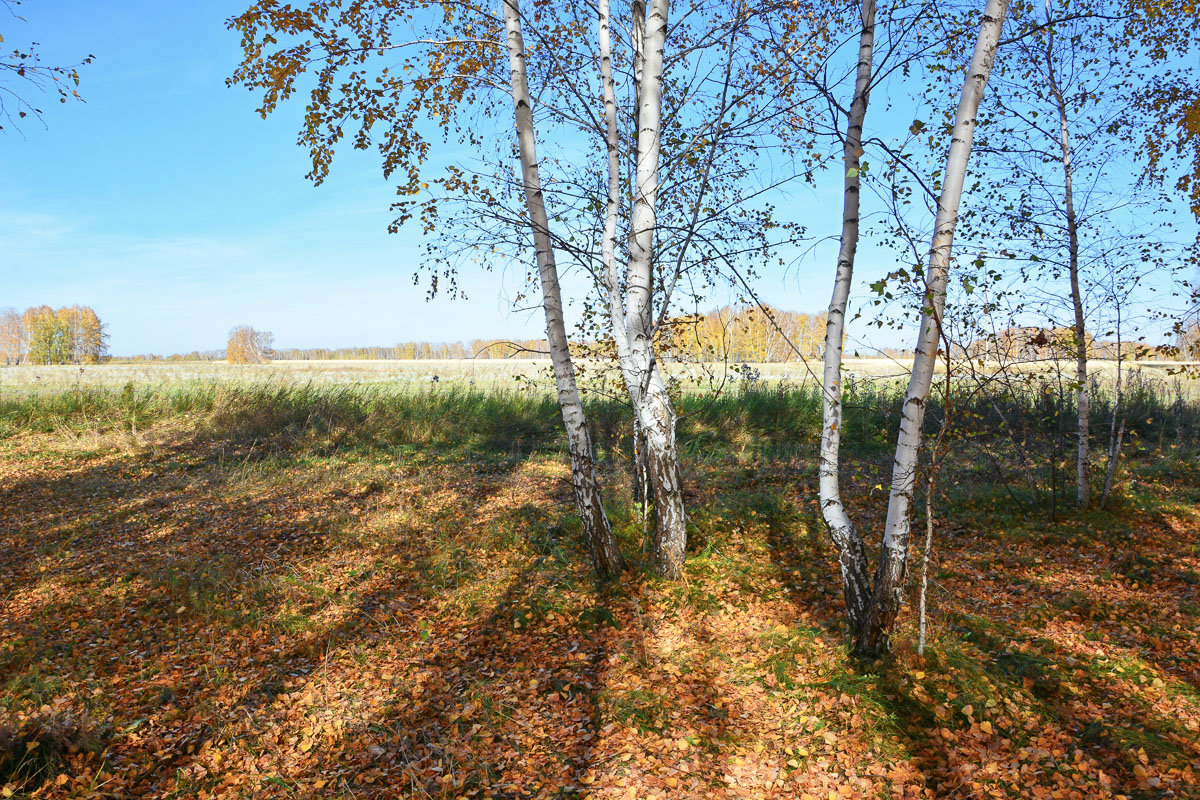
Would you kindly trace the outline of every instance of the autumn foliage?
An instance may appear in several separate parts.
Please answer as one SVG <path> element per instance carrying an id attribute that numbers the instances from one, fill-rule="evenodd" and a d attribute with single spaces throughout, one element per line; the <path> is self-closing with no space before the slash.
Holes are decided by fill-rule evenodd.
<path id="1" fill-rule="evenodd" d="M 234 328 L 230 331 L 226 349 L 226 360 L 232 364 L 249 364 L 264 363 L 271 360 L 273 356 L 272 346 L 273 342 L 273 335 L 269 332 L 259 331 L 249 326 L 243 325 Z"/>
<path id="2" fill-rule="evenodd" d="M 727 306 L 701 314 L 676 318 L 666 327 L 667 342 L 663 350 L 671 357 L 689 361 L 712 362 L 744 362 L 759 363 L 786 362 L 821 357 L 826 331 L 826 315 L 782 310 L 766 305 L 750 305 L 741 307 Z"/>
<path id="3" fill-rule="evenodd" d="M 0 361 L 7 364 L 97 364 L 107 355 L 107 336 L 105 328 L 94 310 L 86 306 L 63 307 L 56 310 L 48 306 L 27 308 L 22 314 L 10 309 L 0 312 Z"/>

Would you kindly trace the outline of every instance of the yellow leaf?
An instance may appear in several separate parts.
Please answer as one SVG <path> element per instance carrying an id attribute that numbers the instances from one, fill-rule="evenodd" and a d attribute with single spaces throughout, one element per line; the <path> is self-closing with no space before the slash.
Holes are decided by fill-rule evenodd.
<path id="1" fill-rule="evenodd" d="M 990 735 L 993 733 L 993 729 L 991 723 L 985 720 L 980 723 L 980 728 L 986 733 Z"/>
<path id="2" fill-rule="evenodd" d="M 30 752 L 37 748 L 41 743 L 35 740 L 26 742 L 26 751 Z"/>

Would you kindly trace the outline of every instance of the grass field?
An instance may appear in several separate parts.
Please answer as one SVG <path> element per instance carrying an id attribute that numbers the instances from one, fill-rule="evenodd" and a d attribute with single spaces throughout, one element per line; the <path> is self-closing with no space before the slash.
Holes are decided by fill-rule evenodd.
<path id="1" fill-rule="evenodd" d="M 427 387 L 435 383 L 500 389 L 538 385 L 548 389 L 552 384 L 547 360 L 513 359 L 472 359 L 464 360 L 414 360 L 276 361 L 259 365 L 243 365 L 220 362 L 135 362 L 82 366 L 42 366 L 0 367 L 0 397 L 83 389 L 118 389 L 131 382 L 137 388 L 177 388 L 181 385 L 281 383 L 291 385 L 373 385 Z M 684 389 L 703 391 L 741 383 L 744 374 L 738 365 L 708 364 L 704 365 L 668 364 L 668 372 L 680 378 Z M 808 362 L 750 364 L 750 372 L 762 380 L 801 384 L 819 382 L 822 367 L 819 359 Z M 844 370 L 853 379 L 880 380 L 907 378 L 907 361 L 884 358 L 846 358 Z M 1173 385 L 1180 381 L 1169 373 L 1181 367 L 1179 363 L 1143 361 L 1128 367 L 1152 379 Z M 1110 386 L 1116 375 L 1115 361 L 1092 361 L 1089 369 L 1102 384 Z M 1074 364 L 1030 364 L 1029 371 L 1046 371 L 1058 368 L 1070 375 Z M 1197 394 L 1200 381 L 1182 380 L 1182 384 L 1190 394 Z M 600 371 L 600 366 L 582 362 L 584 376 Z"/>
<path id="2" fill-rule="evenodd" d="M 393 364 L 357 364 L 327 374 L 309 364 L 169 374 L 138 367 L 86 368 L 112 388 L 17 391 L 7 369 L 0 405 L 0 790 L 6 797 L 203 798 L 1117 798 L 1200 797 L 1200 411 L 1147 395 L 1130 421 L 1128 459 L 1110 510 L 1056 511 L 1008 478 L 1019 473 L 998 435 L 966 441 L 942 478 L 930 650 L 916 655 L 910 606 L 895 659 L 862 672 L 846 657 L 836 562 L 819 519 L 815 495 L 816 392 L 798 382 L 682 395 L 680 433 L 691 518 L 686 581 L 664 583 L 640 569 L 641 524 L 629 500 L 627 411 L 615 401 L 589 403 L 611 515 L 633 568 L 621 581 L 597 585 L 584 568 L 555 405 L 546 394 L 453 381 L 430 392 L 395 382 Z M 845 482 L 851 508 L 869 537 L 880 525 L 898 398 L 887 386 L 861 390 L 847 409 Z M 402 366 L 420 386 L 428 364 Z"/>

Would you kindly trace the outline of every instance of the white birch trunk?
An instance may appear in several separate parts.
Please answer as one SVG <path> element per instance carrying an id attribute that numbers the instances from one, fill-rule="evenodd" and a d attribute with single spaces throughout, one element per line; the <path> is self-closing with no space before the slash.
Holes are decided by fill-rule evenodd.
<path id="1" fill-rule="evenodd" d="M 993 64 L 1009 0 L 988 0 L 958 106 L 937 214 L 927 271 L 920 329 L 898 435 L 880 563 L 877 570 L 869 613 L 858 633 L 856 651 L 860 657 L 873 657 L 888 649 L 890 636 L 900 607 L 910 533 L 910 513 L 926 404 L 934 372 L 958 212 L 976 127 L 976 118 Z"/>
<path id="2" fill-rule="evenodd" d="M 634 370 L 634 364 L 628 338 L 620 277 L 616 254 L 617 233 L 621 204 L 620 144 L 615 85 L 612 66 L 611 15 L 609 0 L 598 0 L 598 49 L 605 118 L 605 146 L 607 157 L 607 189 L 606 212 L 601 244 L 603 278 L 618 363 L 632 405 L 636 409 L 641 397 L 640 385 Z M 635 413 L 633 424 L 633 464 L 632 477 L 634 501 L 639 504 L 644 528 L 649 506 L 648 466 L 640 421 Z M 635 61 L 640 64 L 640 28 L 645 6 L 637 6 L 635 10 Z"/>
<path id="3" fill-rule="evenodd" d="M 840 495 L 839 470 L 839 454 L 843 420 L 841 373 L 845 319 L 859 235 L 861 142 L 873 70 L 873 52 L 876 8 L 874 0 L 863 0 L 861 10 L 862 24 L 855 88 L 848 118 L 844 146 L 844 188 L 842 228 L 833 294 L 828 309 L 824 350 L 823 395 L 823 422 L 819 462 L 819 496 L 823 516 L 838 553 L 843 583 L 845 604 L 850 624 L 855 631 L 865 617 L 870 597 L 869 571 L 863 541 L 849 518 Z"/>
<path id="4" fill-rule="evenodd" d="M 604 510 L 589 430 L 577 385 L 566 332 L 561 294 L 538 167 L 534 126 L 529 92 L 518 0 L 502 0 L 522 176 L 534 239 L 546 321 L 547 337 L 563 419 L 568 438 L 574 495 L 595 569 L 602 576 L 616 575 L 624 568 L 623 559 Z"/>
<path id="5" fill-rule="evenodd" d="M 634 201 L 631 218 L 627 300 L 623 315 L 624 328 L 614 328 L 614 339 L 625 336 L 628 349 L 623 370 L 628 373 L 630 397 L 642 431 L 655 505 L 655 525 L 652 554 L 655 571 L 668 578 L 681 577 L 686 543 L 686 517 L 682 489 L 682 478 L 675 438 L 675 412 L 657 362 L 653 341 L 653 265 L 661 143 L 661 98 L 669 0 L 649 0 L 641 39 L 640 78 L 638 82 L 637 146 Z M 610 190 L 613 164 L 610 160 Z M 618 353 L 624 345 L 618 342 Z"/>

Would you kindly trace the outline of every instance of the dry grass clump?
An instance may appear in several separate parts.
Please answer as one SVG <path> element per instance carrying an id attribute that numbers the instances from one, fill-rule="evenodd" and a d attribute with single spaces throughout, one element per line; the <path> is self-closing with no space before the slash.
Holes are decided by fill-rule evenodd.
<path id="1" fill-rule="evenodd" d="M 87 715 L 53 710 L 46 706 L 32 715 L 19 715 L 13 718 L 0 718 L 0 785 L 33 786 L 52 780 L 67 771 L 72 757 L 98 752 L 103 746 L 103 734 Z"/>

